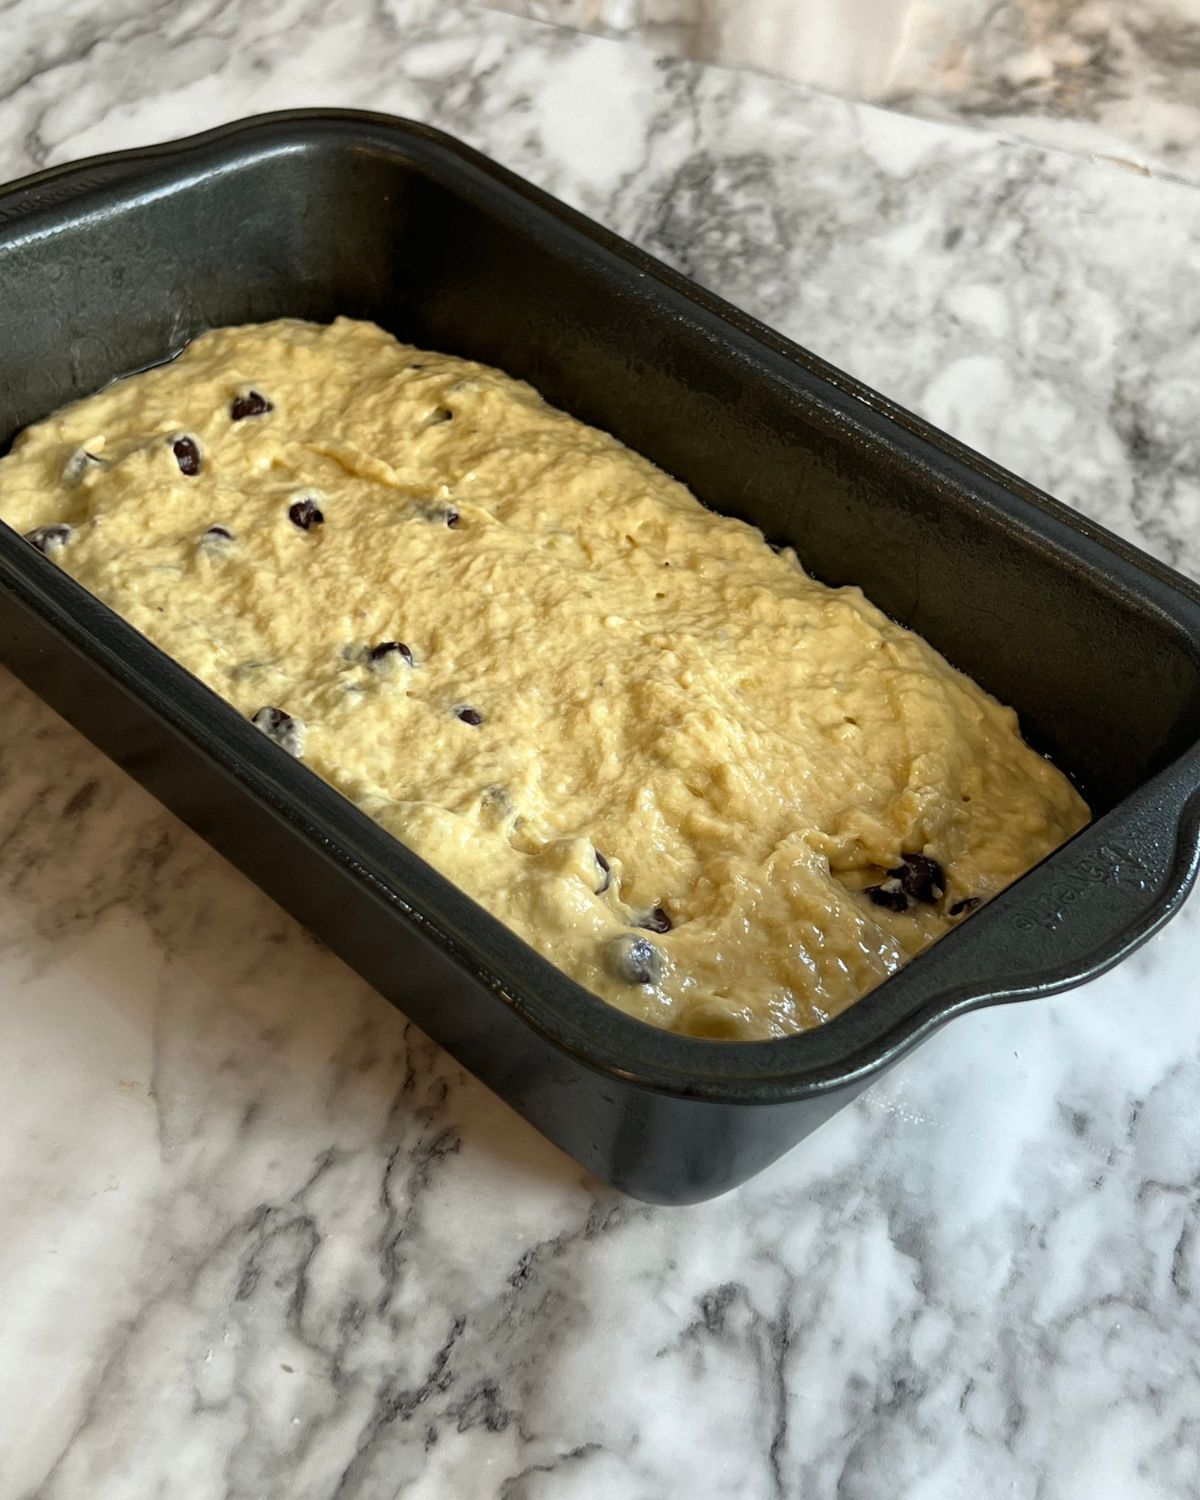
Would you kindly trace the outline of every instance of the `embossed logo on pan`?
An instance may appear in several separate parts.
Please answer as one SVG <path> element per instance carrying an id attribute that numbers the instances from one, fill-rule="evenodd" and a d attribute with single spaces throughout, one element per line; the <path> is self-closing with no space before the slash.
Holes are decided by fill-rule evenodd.
<path id="1" fill-rule="evenodd" d="M 1027 904 L 1010 914 L 1011 925 L 1019 931 L 1030 932 L 1039 927 L 1047 931 L 1056 931 L 1068 917 L 1070 908 L 1090 886 L 1110 884 L 1133 895 L 1145 891 L 1149 885 L 1148 873 L 1144 865 L 1127 849 L 1120 845 L 1105 844 L 1093 853 L 1064 860 L 1058 871 L 1056 881 L 1050 892 L 1035 903 Z"/>

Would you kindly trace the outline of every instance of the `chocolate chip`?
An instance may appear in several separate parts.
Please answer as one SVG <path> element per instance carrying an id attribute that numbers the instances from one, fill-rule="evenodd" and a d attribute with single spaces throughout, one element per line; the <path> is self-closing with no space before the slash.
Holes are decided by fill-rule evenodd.
<path id="1" fill-rule="evenodd" d="M 946 883 L 943 868 L 937 860 L 922 854 L 901 854 L 902 864 L 887 871 L 887 879 L 876 886 L 866 888 L 864 893 L 877 905 L 896 912 L 908 911 L 915 901 L 933 905 L 943 897 Z"/>
<path id="2" fill-rule="evenodd" d="M 905 894 L 915 900 L 929 904 L 937 902 L 944 895 L 946 883 L 943 868 L 937 860 L 922 854 L 902 854 L 903 865 L 888 871 L 889 878 L 898 879 Z"/>
<path id="3" fill-rule="evenodd" d="M 605 949 L 606 966 L 614 977 L 625 983 L 640 985 L 657 983 L 662 978 L 663 957 L 660 949 L 646 938 L 621 935 L 609 941 Z"/>
<path id="4" fill-rule="evenodd" d="M 415 662 L 410 648 L 404 643 L 397 641 L 387 641 L 371 647 L 368 653 L 369 661 L 374 664 L 382 662 L 392 655 L 397 653 L 411 668 Z"/>
<path id="5" fill-rule="evenodd" d="M 671 919 L 662 906 L 655 906 L 634 925 L 659 934 L 666 933 L 672 929 L 673 924 Z"/>
<path id="6" fill-rule="evenodd" d="M 235 397 L 231 404 L 230 412 L 231 420 L 237 421 L 266 414 L 273 410 L 273 404 L 259 392 L 252 389 Z"/>
<path id="7" fill-rule="evenodd" d="M 249 660 L 238 664 L 228 669 L 228 675 L 234 680 L 239 680 L 276 664 L 274 660 Z"/>
<path id="8" fill-rule="evenodd" d="M 72 534 L 71 528 L 65 524 L 53 524 L 38 527 L 26 533 L 24 539 L 44 554 L 67 544 Z"/>
<path id="9" fill-rule="evenodd" d="M 256 711 L 250 721 L 270 739 L 291 755 L 298 757 L 302 754 L 304 724 L 277 707 L 265 706 Z"/>
<path id="10" fill-rule="evenodd" d="M 594 850 L 595 861 L 600 871 L 600 883 L 596 889 L 596 895 L 602 895 L 609 889 L 611 882 L 611 869 L 608 859 L 598 850 Z"/>
<path id="11" fill-rule="evenodd" d="M 201 465 L 200 451 L 197 443 L 192 437 L 184 435 L 172 440 L 172 451 L 182 474 L 191 477 L 199 473 Z"/>
<path id="12" fill-rule="evenodd" d="M 426 426 L 440 425 L 453 419 L 453 413 L 449 408 L 442 406 L 438 406 L 433 412 L 426 421 Z"/>
<path id="13" fill-rule="evenodd" d="M 106 461 L 99 456 L 84 448 L 80 448 L 75 451 L 65 465 L 63 473 L 63 480 L 69 486 L 78 485 L 87 473 L 96 469 L 107 467 Z"/>
<path id="14" fill-rule="evenodd" d="M 206 542 L 220 543 L 235 540 L 232 532 L 222 525 L 216 524 L 208 528 L 202 536 L 201 541 Z"/>
<path id="15" fill-rule="evenodd" d="M 458 511 L 452 506 L 422 503 L 415 506 L 415 514 L 422 519 L 430 522 L 442 524 L 452 529 L 459 525 L 460 516 Z"/>
<path id="16" fill-rule="evenodd" d="M 876 905 L 895 912 L 906 912 L 910 907 L 910 898 L 902 888 L 898 878 L 889 877 L 888 880 L 878 885 L 865 888 L 864 893 Z"/>
<path id="17" fill-rule="evenodd" d="M 324 523 L 324 514 L 311 498 L 305 498 L 294 503 L 289 507 L 288 514 L 289 520 L 300 529 L 307 531 Z"/>
<path id="18" fill-rule="evenodd" d="M 455 710 L 456 716 L 467 725 L 478 726 L 483 723 L 483 716 L 480 711 L 469 705 L 464 705 Z"/>
<path id="19" fill-rule="evenodd" d="M 953 903 L 949 909 L 949 915 L 953 917 L 969 913 L 977 908 L 981 903 L 981 898 L 974 896 L 968 896 Z"/>

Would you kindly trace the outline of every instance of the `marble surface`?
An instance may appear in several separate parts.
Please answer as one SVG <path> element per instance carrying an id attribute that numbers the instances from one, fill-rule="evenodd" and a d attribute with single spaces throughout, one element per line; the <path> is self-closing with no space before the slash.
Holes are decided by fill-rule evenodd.
<path id="1" fill-rule="evenodd" d="M 1072 994 L 958 1020 L 773 1169 L 728 1198 L 687 1210 L 652 1210 L 602 1188 L 525 1126 L 23 689 L 0 679 L 0 1411 L 0 1500 L 496 1497 L 500 1500 L 1036 1497 L 1040 1500 L 1182 1500 L 1200 1493 L 1200 903 L 1114 973 Z M 1188 187 L 686 62 L 497 15 L 442 5 L 334 9 L 309 0 L 37 5 L 7 0 L 0 21 L 22 43 L 0 55 L 0 175 L 287 105 L 356 103 L 423 117 L 455 131 L 1154 552 L 1200 577 L 1200 460 L 1194 420 L 1200 196 Z"/>
<path id="2" fill-rule="evenodd" d="M 498 7 L 525 16 L 641 42 L 661 52 L 763 72 L 931 118 L 956 120 L 998 129 L 1059 149 L 1113 156 L 1145 169 L 1195 180 L 1200 174 L 1200 7 L 1192 0 L 520 0 L 518 0 L 493 0 Z"/>

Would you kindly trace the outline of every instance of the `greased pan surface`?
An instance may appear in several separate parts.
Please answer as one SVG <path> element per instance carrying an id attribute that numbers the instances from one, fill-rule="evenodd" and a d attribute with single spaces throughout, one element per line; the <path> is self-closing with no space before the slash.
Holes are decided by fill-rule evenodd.
<path id="1" fill-rule="evenodd" d="M 62 403 L 172 354 L 205 327 L 284 316 L 370 318 L 409 340 L 491 362 L 533 382 L 553 404 L 610 431 L 689 484 L 702 500 L 796 546 L 808 570 L 831 584 L 851 582 L 1021 713 L 1025 734 L 1078 780 L 1098 816 L 1088 829 L 906 969 L 821 1029 L 772 1043 L 712 1043 L 655 1031 L 586 994 L 9 531 L 0 525 L 0 658 L 566 1151 L 620 1188 L 656 1202 L 690 1202 L 727 1189 L 775 1159 L 941 1022 L 970 1007 L 1062 989 L 1114 963 L 1174 913 L 1195 876 L 1200 838 L 1200 594 L 1187 582 L 444 135 L 382 116 L 321 111 L 259 118 L 186 141 L 53 170 L 0 193 L 0 258 L 8 310 L 0 319 L 0 442 Z"/>

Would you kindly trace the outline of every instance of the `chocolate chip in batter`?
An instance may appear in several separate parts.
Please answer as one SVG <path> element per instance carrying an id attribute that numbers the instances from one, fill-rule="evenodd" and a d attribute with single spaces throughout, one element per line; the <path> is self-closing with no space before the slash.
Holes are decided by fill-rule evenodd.
<path id="1" fill-rule="evenodd" d="M 444 406 L 438 406 L 427 419 L 425 425 L 428 426 L 440 425 L 453 419 L 454 413 L 448 408 Z"/>
<path id="2" fill-rule="evenodd" d="M 670 931 L 673 925 L 672 920 L 662 906 L 656 905 L 635 923 L 635 925 L 655 933 L 662 934 Z"/>
<path id="3" fill-rule="evenodd" d="M 375 645 L 369 649 L 368 656 L 370 663 L 376 665 L 384 662 L 394 655 L 399 655 L 410 668 L 414 665 L 413 655 L 410 649 L 405 643 L 397 641 L 388 641 Z"/>
<path id="4" fill-rule="evenodd" d="M 187 435 L 182 435 L 172 440 L 172 451 L 182 474 L 189 477 L 194 476 L 200 472 L 201 464 L 200 450 L 195 439 Z"/>
<path id="5" fill-rule="evenodd" d="M 611 866 L 606 857 L 598 850 L 594 850 L 595 861 L 600 873 L 600 882 L 596 888 L 596 895 L 603 895 L 611 886 Z"/>
<path id="6" fill-rule="evenodd" d="M 107 467 L 106 461 L 99 456 L 84 448 L 79 448 L 71 456 L 64 467 L 63 480 L 69 486 L 78 485 L 87 473 L 97 469 Z"/>
<path id="7" fill-rule="evenodd" d="M 273 410 L 273 403 L 256 390 L 252 389 L 233 398 L 230 410 L 231 420 L 238 421 L 266 414 Z"/>
<path id="8" fill-rule="evenodd" d="M 71 528 L 65 524 L 51 524 L 38 527 L 25 534 L 24 539 L 44 554 L 68 544 L 72 534 Z"/>
<path id="9" fill-rule="evenodd" d="M 466 724 L 477 727 L 483 723 L 483 715 L 479 710 L 469 705 L 464 705 L 455 709 L 456 717 Z"/>
<path id="10" fill-rule="evenodd" d="M 655 984 L 661 979 L 663 964 L 661 950 L 646 938 L 622 935 L 608 941 L 605 951 L 606 965 L 613 976 L 624 983 L 640 985 Z"/>
<path id="11" fill-rule="evenodd" d="M 459 512 L 453 506 L 434 504 L 418 504 L 415 509 L 415 514 L 422 519 L 430 522 L 442 524 L 452 529 L 458 526 L 460 518 Z"/>
<path id="12" fill-rule="evenodd" d="M 277 707 L 265 705 L 254 713 L 251 722 L 270 739 L 294 757 L 300 757 L 302 751 L 304 724 Z"/>
<path id="13" fill-rule="evenodd" d="M 324 522 L 323 513 L 312 498 L 307 497 L 293 503 L 289 508 L 288 513 L 289 520 L 295 525 L 306 532 L 317 526 L 321 526 Z"/>
<path id="14" fill-rule="evenodd" d="M 896 912 L 907 912 L 911 903 L 909 897 L 902 888 L 898 877 L 889 877 L 886 881 L 878 885 L 865 888 L 864 893 L 875 905 Z"/>
<path id="15" fill-rule="evenodd" d="M 916 902 L 934 904 L 943 898 L 946 883 L 943 868 L 937 860 L 922 854 L 901 854 L 902 864 L 887 871 L 887 879 L 876 886 L 866 888 L 865 894 L 877 905 L 896 912 L 905 912 Z"/>
<path id="16" fill-rule="evenodd" d="M 937 860 L 922 854 L 902 854 L 903 865 L 888 871 L 889 879 L 898 879 L 905 894 L 915 900 L 927 904 L 934 904 L 944 896 L 946 883 L 943 868 Z"/>
<path id="17" fill-rule="evenodd" d="M 974 896 L 970 896 L 961 899 L 952 904 L 949 909 L 949 916 L 954 917 L 966 914 L 976 909 L 981 903 L 981 898 Z"/>
<path id="18" fill-rule="evenodd" d="M 198 544 L 202 551 L 213 556 L 218 556 L 226 552 L 235 539 L 234 534 L 226 527 L 219 524 L 212 525 L 200 536 Z"/>

